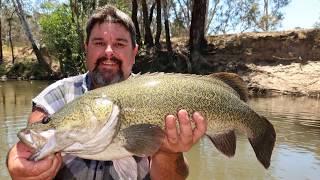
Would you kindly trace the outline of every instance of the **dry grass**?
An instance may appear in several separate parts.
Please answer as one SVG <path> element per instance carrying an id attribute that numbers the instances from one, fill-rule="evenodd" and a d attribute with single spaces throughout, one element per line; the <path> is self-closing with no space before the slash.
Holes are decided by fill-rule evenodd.
<path id="1" fill-rule="evenodd" d="M 36 58 L 31 47 L 25 46 L 18 46 L 14 48 L 14 51 L 15 63 L 24 62 L 35 62 L 36 60 Z M 12 64 L 12 60 L 11 49 L 9 46 L 5 45 L 3 47 L 4 63 L 8 65 Z"/>

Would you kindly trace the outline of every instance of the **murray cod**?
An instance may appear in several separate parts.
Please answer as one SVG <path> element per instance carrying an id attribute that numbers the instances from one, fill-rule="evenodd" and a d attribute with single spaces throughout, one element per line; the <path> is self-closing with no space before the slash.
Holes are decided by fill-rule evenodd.
<path id="1" fill-rule="evenodd" d="M 247 89 L 244 82 L 239 76 L 229 73 L 219 73 L 208 75 L 192 75 L 168 73 L 149 73 L 151 74 L 138 75 L 127 80 L 90 91 L 66 105 L 56 113 L 36 123 L 30 124 L 19 132 L 18 136 L 21 141 L 36 150 L 31 159 L 38 160 L 52 153 L 61 152 L 87 159 L 100 160 L 115 160 L 128 157 L 133 155 L 143 157 L 152 155 L 158 150 L 165 135 L 163 130 L 165 114 L 176 114 L 178 109 L 186 109 L 189 113 L 198 111 L 206 118 L 208 126 L 206 134 L 218 150 L 229 157 L 235 155 L 236 143 L 235 129 L 246 134 L 252 146 L 257 158 L 265 168 L 269 168 L 272 151 L 275 143 L 276 135 L 273 125 L 265 118 L 259 115 L 246 104 L 247 96 Z"/>

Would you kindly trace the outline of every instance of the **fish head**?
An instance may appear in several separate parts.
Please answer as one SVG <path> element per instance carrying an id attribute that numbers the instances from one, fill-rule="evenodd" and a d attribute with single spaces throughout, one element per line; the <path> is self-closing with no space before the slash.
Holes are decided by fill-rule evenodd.
<path id="1" fill-rule="evenodd" d="M 39 160 L 47 156 L 56 152 L 62 152 L 74 154 L 82 154 L 99 152 L 109 145 L 118 129 L 118 120 L 119 108 L 108 98 L 104 96 L 89 96 L 85 98 L 79 98 L 68 104 L 51 116 L 41 121 L 30 124 L 25 128 L 21 130 L 18 134 L 19 139 L 25 144 L 35 150 L 35 152 L 30 159 L 35 160 Z"/>
<path id="2" fill-rule="evenodd" d="M 46 129 L 43 125 L 41 128 L 41 122 L 37 123 L 34 123 L 26 128 L 23 129 L 18 132 L 18 137 L 23 143 L 32 148 L 36 150 L 40 149 L 47 143 L 49 139 L 53 137 L 55 132 L 54 129 L 50 128 L 51 129 Z"/>
<path id="3" fill-rule="evenodd" d="M 55 142 L 54 144 L 55 138 L 55 129 L 49 124 L 46 123 L 49 121 L 47 117 L 45 121 L 37 122 L 30 124 L 25 128 L 19 131 L 17 135 L 20 140 L 26 145 L 34 150 L 34 154 L 28 159 L 37 160 L 38 160 L 42 158 L 51 153 L 54 148 Z M 44 152 L 42 156 L 38 158 L 40 152 Z M 45 151 L 42 150 L 45 149 Z"/>

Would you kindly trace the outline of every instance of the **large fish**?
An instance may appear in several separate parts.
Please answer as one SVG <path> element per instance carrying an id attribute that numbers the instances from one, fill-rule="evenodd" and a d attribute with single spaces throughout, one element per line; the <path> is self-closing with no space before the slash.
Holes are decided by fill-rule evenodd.
<path id="1" fill-rule="evenodd" d="M 208 121 L 207 135 L 219 151 L 228 156 L 234 156 L 236 147 L 236 141 L 235 130 L 245 133 L 250 141 L 257 158 L 265 168 L 269 168 L 272 151 L 275 143 L 276 134 L 272 124 L 265 118 L 259 115 L 246 104 L 247 96 L 247 89 L 242 79 L 238 75 L 227 73 L 220 73 L 209 75 L 191 75 L 181 74 L 151 73 L 153 74 L 138 75 L 125 81 L 90 91 L 68 104 L 51 116 L 39 122 L 31 124 L 19 132 L 18 136 L 22 142 L 35 149 L 32 159 L 37 160 L 41 159 L 48 155 L 59 151 L 86 159 L 103 160 L 115 160 L 133 156 L 150 156 L 158 150 L 164 137 L 164 133 L 162 129 L 164 125 L 164 118 L 166 114 L 176 114 L 177 110 L 182 108 L 190 112 L 199 111 Z"/>

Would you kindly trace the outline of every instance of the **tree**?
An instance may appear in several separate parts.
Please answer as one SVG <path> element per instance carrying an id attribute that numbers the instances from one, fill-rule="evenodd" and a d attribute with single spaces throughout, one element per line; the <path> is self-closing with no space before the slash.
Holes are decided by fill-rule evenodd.
<path id="1" fill-rule="evenodd" d="M 155 44 L 158 49 L 161 49 L 160 39 L 162 27 L 161 20 L 161 0 L 156 0 L 157 12 L 156 20 L 158 21 L 156 21 L 157 27 L 156 29 Z"/>
<path id="2" fill-rule="evenodd" d="M 52 72 L 51 68 L 48 62 L 47 63 L 43 55 L 40 50 L 40 48 L 37 43 L 33 36 L 28 23 L 26 19 L 25 14 L 22 7 L 20 0 L 12 0 L 12 2 L 15 8 L 17 14 L 19 18 L 27 36 L 32 46 L 34 52 L 37 58 L 39 64 L 41 65 L 50 73 Z"/>
<path id="3" fill-rule="evenodd" d="M 2 1 L 0 0 L 0 66 L 3 62 L 3 52 L 2 37 L 2 17 L 1 19 L 2 15 Z"/>
<path id="4" fill-rule="evenodd" d="M 141 46 L 141 36 L 140 31 L 139 24 L 137 16 L 138 12 L 138 5 L 137 0 L 132 0 L 132 17 L 131 15 L 134 25 L 135 25 L 136 35 L 136 40 L 138 45 Z"/>
<path id="5" fill-rule="evenodd" d="M 207 16 L 205 30 L 205 34 L 227 33 L 231 31 L 236 31 L 240 32 L 249 31 L 268 31 L 277 29 L 284 17 L 281 10 L 291 2 L 290 0 L 241 0 L 237 1 L 223 0 L 208 0 L 207 11 Z M 193 0 L 171 0 L 173 13 L 170 18 L 172 21 L 172 27 L 171 27 L 173 35 L 185 35 L 188 30 L 187 28 L 190 27 L 192 15 L 191 16 L 192 4 Z M 197 3 L 199 1 L 193 1 Z"/>
<path id="6" fill-rule="evenodd" d="M 83 21 L 83 20 L 81 17 L 85 16 L 84 11 L 87 9 L 85 8 L 90 8 L 90 6 L 88 7 L 84 6 L 86 4 L 84 3 L 82 3 L 83 9 L 82 7 L 82 12 L 80 7 L 81 3 L 79 6 L 78 0 L 70 0 L 70 6 L 72 14 L 72 22 L 76 24 L 76 30 L 78 37 L 79 46 L 77 60 L 79 62 L 80 66 L 83 66 L 84 68 L 84 56 L 85 48 L 84 44 L 85 44 L 84 40 L 83 25 L 82 27 Z M 86 10 L 88 11 L 90 11 L 91 10 Z"/>
<path id="7" fill-rule="evenodd" d="M 201 52 L 206 46 L 207 42 L 205 38 L 205 30 L 206 14 L 207 0 L 198 0 L 197 3 L 193 3 L 192 15 L 190 31 L 190 36 L 189 43 L 191 52 L 192 51 L 196 51 Z"/>
<path id="8" fill-rule="evenodd" d="M 267 31 L 275 29 L 281 20 L 284 18 L 283 15 L 280 10 L 284 7 L 288 5 L 290 2 L 290 0 L 264 0 L 263 13 L 260 17 L 258 13 L 257 17 L 258 15 L 258 27 L 264 31 Z"/>
<path id="9" fill-rule="evenodd" d="M 202 56 L 201 54 L 203 53 L 206 48 L 207 44 L 207 42 L 205 38 L 205 25 L 206 19 L 207 13 L 206 15 L 207 7 L 207 0 L 198 0 L 197 3 L 193 2 L 192 15 L 190 31 L 189 42 L 190 48 L 191 60 L 193 67 L 193 71 L 196 73 L 200 72 L 201 65 L 202 65 L 205 60 Z"/>
<path id="10" fill-rule="evenodd" d="M 7 18 L 9 29 L 9 34 L 8 32 L 9 36 L 9 40 L 11 51 L 11 55 L 12 59 L 11 61 L 13 65 L 15 63 L 14 48 L 13 42 L 12 39 L 12 23 L 14 12 L 14 10 L 9 18 Z"/>
<path id="11" fill-rule="evenodd" d="M 147 5 L 146 0 L 141 0 L 142 9 L 143 15 L 143 23 L 145 32 L 144 33 L 144 38 L 145 42 L 144 44 L 149 48 L 154 46 L 152 32 L 151 34 L 150 22 L 148 16 L 148 9 Z"/>
<path id="12" fill-rule="evenodd" d="M 171 52 L 172 52 L 172 47 L 170 35 L 169 19 L 168 10 L 168 0 L 164 0 L 163 2 L 164 16 L 165 31 L 166 39 L 166 46 L 168 51 Z"/>
<path id="13" fill-rule="evenodd" d="M 61 73 L 65 76 L 74 75 L 84 72 L 85 68 L 82 61 L 78 60 L 82 57 L 82 53 L 78 53 L 81 45 L 77 31 L 77 25 L 73 20 L 71 8 L 65 5 L 59 5 L 51 9 L 49 14 L 43 14 L 40 20 L 40 25 L 42 30 L 43 40 L 52 55 L 56 57 L 59 61 Z"/>
<path id="14" fill-rule="evenodd" d="M 320 28 L 320 21 L 318 19 L 318 21 L 314 23 L 313 27 L 316 28 Z M 320 18 L 319 17 L 319 19 L 320 19 Z"/>

